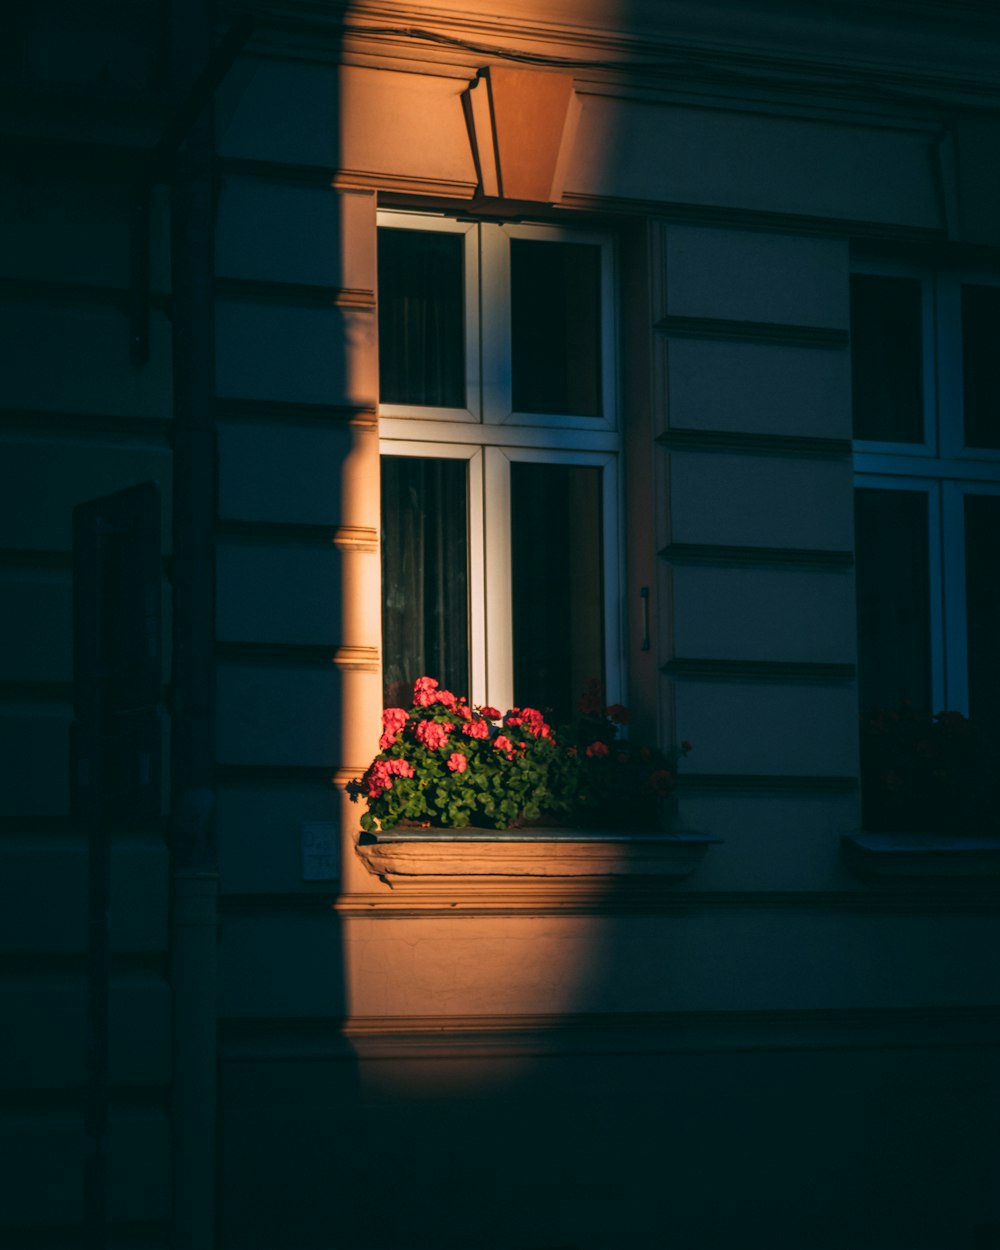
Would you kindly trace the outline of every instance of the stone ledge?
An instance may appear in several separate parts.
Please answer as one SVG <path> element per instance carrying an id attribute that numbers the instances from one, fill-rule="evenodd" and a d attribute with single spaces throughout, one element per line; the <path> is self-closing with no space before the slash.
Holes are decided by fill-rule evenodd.
<path id="1" fill-rule="evenodd" d="M 847 866 L 859 877 L 873 879 L 922 878 L 960 881 L 1000 877 L 1000 836 L 969 836 L 938 834 L 858 833 L 842 835 L 842 845 Z"/>

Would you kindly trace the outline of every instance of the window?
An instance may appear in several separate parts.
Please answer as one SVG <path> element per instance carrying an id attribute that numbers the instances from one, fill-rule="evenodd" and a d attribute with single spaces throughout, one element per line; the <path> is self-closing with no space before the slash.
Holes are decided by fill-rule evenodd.
<path id="1" fill-rule="evenodd" d="M 984 734 L 993 738 L 1000 704 L 1000 668 L 995 655 L 1000 632 L 1000 277 L 881 266 L 857 272 L 851 281 L 851 312 L 860 702 L 863 714 L 907 701 L 926 711 L 956 710 L 970 716 Z"/>
<path id="2" fill-rule="evenodd" d="M 616 382 L 615 247 L 610 236 L 550 226 L 469 222 L 428 215 L 386 212 L 379 217 L 379 336 L 382 479 L 383 681 L 386 704 L 406 703 L 414 678 L 426 673 L 478 703 L 540 706 L 565 719 L 588 678 L 601 677 L 613 702 L 620 697 L 621 658 L 619 523 L 620 442 Z"/>

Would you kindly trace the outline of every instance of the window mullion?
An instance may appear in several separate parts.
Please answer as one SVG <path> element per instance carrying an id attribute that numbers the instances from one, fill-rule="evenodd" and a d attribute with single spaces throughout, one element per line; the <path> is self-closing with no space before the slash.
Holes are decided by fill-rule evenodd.
<path id="1" fill-rule="evenodd" d="M 510 460 L 501 448 L 489 447 L 484 449 L 483 532 L 484 574 L 486 701 L 502 710 L 513 705 L 513 629 L 511 596 L 512 572 L 510 508 Z"/>
<path id="2" fill-rule="evenodd" d="M 511 410 L 512 396 L 510 302 L 509 243 L 503 228 L 493 224 L 483 224 L 480 228 L 480 298 L 482 409 L 483 423 L 498 424 L 505 421 Z"/>
<path id="3" fill-rule="evenodd" d="M 947 613 L 945 599 L 945 558 L 942 495 L 940 483 L 930 483 L 928 490 L 928 522 L 929 576 L 931 654 L 931 693 L 932 711 L 944 710 L 948 696 L 947 677 L 950 657 L 947 646 Z"/>

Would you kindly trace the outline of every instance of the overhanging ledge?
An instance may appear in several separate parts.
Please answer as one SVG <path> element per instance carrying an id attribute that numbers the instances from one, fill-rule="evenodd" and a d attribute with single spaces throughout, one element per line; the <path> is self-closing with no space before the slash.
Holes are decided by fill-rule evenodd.
<path id="1" fill-rule="evenodd" d="M 861 879 L 888 881 L 902 879 L 950 880 L 956 883 L 989 879 L 994 887 L 1000 877 L 1000 837 L 889 833 L 858 833 L 841 836 L 846 864 Z"/>
<path id="2" fill-rule="evenodd" d="M 505 831 L 396 829 L 362 837 L 356 851 L 370 871 L 392 886 L 411 880 L 448 879 L 578 879 L 637 878 L 664 881 L 686 877 L 697 867 L 710 845 L 720 840 L 696 831 L 638 834 L 547 829 Z"/>

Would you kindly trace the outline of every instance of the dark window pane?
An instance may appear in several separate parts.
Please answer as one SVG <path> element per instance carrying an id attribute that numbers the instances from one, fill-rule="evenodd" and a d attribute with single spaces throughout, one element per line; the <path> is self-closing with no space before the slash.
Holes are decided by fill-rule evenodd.
<path id="1" fill-rule="evenodd" d="M 965 536 L 970 717 L 984 733 L 996 741 L 1000 706 L 1000 495 L 967 495 L 965 501 Z"/>
<path id="2" fill-rule="evenodd" d="M 868 714 L 880 709 L 895 709 L 905 702 L 929 711 L 931 654 L 929 604 L 928 497 L 924 492 L 893 490 L 858 489 L 855 494 L 857 607 L 859 632 L 859 679 L 861 712 Z"/>
<path id="3" fill-rule="evenodd" d="M 464 307 L 463 238 L 455 234 L 389 228 L 378 231 L 379 369 L 381 402 L 457 408 L 465 408 Z"/>
<path id="4" fill-rule="evenodd" d="M 557 724 L 570 720 L 577 699 L 589 679 L 604 678 L 602 514 L 601 470 L 595 467 L 514 462 L 511 467 L 514 684 L 515 704 L 550 711 Z"/>
<path id="5" fill-rule="evenodd" d="M 511 244 L 513 408 L 516 412 L 589 416 L 601 416 L 601 382 L 600 247 L 594 244 L 573 244 L 516 239 Z"/>
<path id="6" fill-rule="evenodd" d="M 851 279 L 852 396 L 854 437 L 861 440 L 910 443 L 924 442 L 922 358 L 922 288 L 918 279 L 854 274 Z"/>
<path id="7" fill-rule="evenodd" d="M 414 680 L 427 674 L 458 695 L 469 694 L 467 486 L 467 466 L 465 461 L 384 456 L 381 463 L 382 519 L 383 668 L 384 698 L 387 706 L 409 706 Z"/>
<path id="8" fill-rule="evenodd" d="M 995 449 L 1000 448 L 1000 327 L 1000 286 L 962 285 L 962 321 L 965 446 Z"/>

